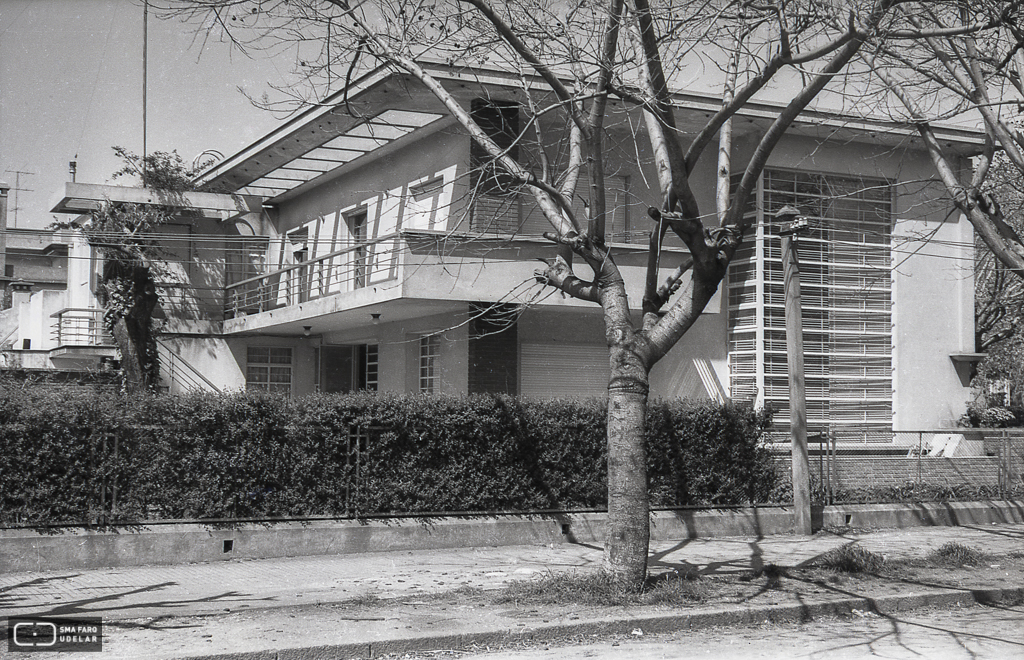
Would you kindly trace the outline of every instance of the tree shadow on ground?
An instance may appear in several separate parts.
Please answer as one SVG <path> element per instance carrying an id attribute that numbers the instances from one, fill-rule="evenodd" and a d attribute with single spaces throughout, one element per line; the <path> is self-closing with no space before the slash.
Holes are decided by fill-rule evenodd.
<path id="1" fill-rule="evenodd" d="M 36 579 L 5 588 L 0 595 L 0 605 L 9 615 L 20 616 L 28 615 L 56 617 L 71 616 L 100 616 L 135 610 L 146 611 L 161 609 L 171 610 L 182 607 L 216 603 L 242 604 L 247 607 L 252 603 L 270 603 L 277 599 L 270 597 L 260 597 L 237 591 L 226 591 L 222 593 L 195 599 L 176 599 L 135 601 L 128 603 L 119 603 L 123 599 L 144 594 L 156 594 L 164 589 L 177 586 L 178 582 L 166 582 L 65 602 L 55 605 L 39 605 L 37 601 L 31 604 L 24 602 L 30 599 L 17 593 L 19 589 L 37 587 L 44 583 L 73 578 L 75 574 Z M 173 616 L 188 616 L 189 613 L 174 613 Z M 172 615 L 154 617 L 155 621 Z M 115 625 L 125 625 L 124 621 Z"/>

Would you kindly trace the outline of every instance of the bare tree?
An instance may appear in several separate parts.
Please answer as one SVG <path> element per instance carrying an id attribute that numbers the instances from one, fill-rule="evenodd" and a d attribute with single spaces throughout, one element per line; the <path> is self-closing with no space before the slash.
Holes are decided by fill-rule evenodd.
<path id="1" fill-rule="evenodd" d="M 993 274 L 1024 277 L 1024 243 L 1013 225 L 1020 223 L 1006 218 L 998 196 L 1013 188 L 998 185 L 1000 179 L 1024 177 L 1024 135 L 1014 123 L 1024 99 L 1024 27 L 1020 26 L 1021 2 L 985 0 L 978 2 L 903 3 L 893 13 L 885 41 L 873 42 L 861 54 L 883 86 L 880 96 L 891 94 L 895 116 L 917 128 L 933 161 L 938 177 L 955 203 L 973 225 L 982 242 L 1005 269 Z M 936 136 L 936 125 L 943 121 L 984 128 L 987 142 L 967 173 L 962 172 L 960 157 Z M 1022 208 L 1015 204 L 1012 211 L 1019 214 Z M 1002 165 L 992 167 L 998 155 Z"/>
<path id="2" fill-rule="evenodd" d="M 1024 279 L 994 255 L 979 237 L 975 251 L 975 326 L 976 348 L 979 352 L 987 351 L 996 345 L 1014 337 L 1024 321 Z M 997 154 L 992 164 L 984 192 L 999 201 L 1005 220 L 1018 234 L 1024 218 L 1024 177 L 1003 154 Z"/>
<path id="3" fill-rule="evenodd" d="M 799 114 L 839 75 L 846 73 L 866 42 L 879 43 L 899 0 L 804 1 L 656 0 L 383 0 L 372 2 L 337 0 L 166 0 L 168 13 L 204 22 L 205 35 L 223 36 L 242 48 L 296 44 L 299 66 L 308 79 L 300 100 L 317 103 L 323 86 L 371 62 L 409 74 L 433 94 L 487 155 L 506 186 L 528 192 L 552 228 L 546 235 L 558 252 L 537 275 L 539 281 L 567 295 L 601 305 L 612 370 L 608 387 L 609 522 L 605 551 L 606 568 L 625 584 L 640 585 L 646 577 L 649 528 L 644 432 L 650 370 L 695 323 L 717 289 L 751 221 L 743 212 L 770 155 Z M 634 323 L 622 275 L 606 238 L 608 144 L 605 124 L 613 98 L 643 115 L 648 147 L 653 153 L 662 203 L 649 209 L 652 222 L 641 323 Z M 526 129 L 515 139 L 516 149 L 498 143 L 458 98 L 428 72 L 427 61 L 459 66 L 469 63 L 523 74 L 531 80 L 523 125 L 538 132 L 542 117 L 561 116 L 568 128 L 563 135 L 527 139 Z M 703 67 L 721 80 L 722 105 L 688 141 L 676 124 L 672 83 L 696 68 Z M 731 161 L 731 119 L 772 82 L 789 89 L 748 161 L 736 168 Z M 689 179 L 699 158 L 716 142 L 719 150 L 717 209 L 700 209 Z M 659 281 L 659 271 L 672 256 L 662 248 L 670 231 L 690 249 L 667 281 Z M 573 258 L 588 265 L 594 277 L 578 277 Z M 582 217 L 573 208 L 576 195 L 588 200 Z"/>

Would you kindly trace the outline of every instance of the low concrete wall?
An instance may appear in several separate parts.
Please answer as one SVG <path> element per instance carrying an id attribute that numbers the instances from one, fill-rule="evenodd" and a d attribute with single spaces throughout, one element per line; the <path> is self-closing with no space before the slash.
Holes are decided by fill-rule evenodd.
<path id="1" fill-rule="evenodd" d="M 602 544 L 606 525 L 605 513 L 585 513 L 461 518 L 401 518 L 367 521 L 334 520 L 218 525 L 184 522 L 150 523 L 131 530 L 99 531 L 82 528 L 65 528 L 61 530 L 0 529 L 0 572 L 59 570 L 334 554 L 510 545 L 572 543 Z M 818 508 L 814 513 L 816 527 L 849 525 L 860 528 L 1024 522 L 1024 502 L 985 502 L 906 505 L 855 505 Z M 736 536 L 757 537 L 792 533 L 792 513 L 790 507 L 772 506 L 731 509 L 658 511 L 651 515 L 651 532 L 654 542 L 704 537 Z"/>
<path id="2" fill-rule="evenodd" d="M 1024 501 L 1005 501 L 925 503 L 911 504 L 859 504 L 827 506 L 822 509 L 820 522 L 815 515 L 815 527 L 849 526 L 862 529 L 877 528 L 902 528 L 922 526 L 952 526 L 1024 523 Z"/>

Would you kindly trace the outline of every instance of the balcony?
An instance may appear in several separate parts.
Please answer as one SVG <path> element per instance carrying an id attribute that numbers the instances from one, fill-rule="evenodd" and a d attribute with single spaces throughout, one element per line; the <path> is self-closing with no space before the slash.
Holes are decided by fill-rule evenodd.
<path id="1" fill-rule="evenodd" d="M 224 317 L 229 319 L 299 304 L 337 294 L 354 291 L 373 284 L 396 279 L 400 234 L 394 233 L 376 239 L 365 241 L 292 265 L 230 284 L 225 287 L 225 300 Z"/>
<path id="2" fill-rule="evenodd" d="M 103 322 L 103 310 L 90 308 L 65 308 L 50 316 L 56 319 L 52 335 L 57 347 L 50 351 L 50 359 L 80 359 L 92 361 L 98 358 L 114 357 L 116 353 L 113 337 L 107 331 Z"/>

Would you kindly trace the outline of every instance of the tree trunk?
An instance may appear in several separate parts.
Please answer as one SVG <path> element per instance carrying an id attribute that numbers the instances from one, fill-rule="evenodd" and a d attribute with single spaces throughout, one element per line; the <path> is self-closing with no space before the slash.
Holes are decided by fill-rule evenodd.
<path id="1" fill-rule="evenodd" d="M 145 373 L 140 356 L 139 350 L 129 331 L 126 318 L 120 317 L 113 327 L 113 335 L 121 356 L 121 370 L 124 378 L 125 388 L 128 394 L 133 396 L 143 393 L 146 389 L 146 382 Z"/>
<path id="2" fill-rule="evenodd" d="M 627 588 L 638 589 L 646 580 L 650 530 L 646 461 L 646 414 L 648 395 L 647 368 L 637 365 L 639 357 L 622 348 L 612 348 L 612 370 L 609 388 L 607 426 L 608 458 L 608 522 L 605 546 L 605 569 Z"/>
<path id="3" fill-rule="evenodd" d="M 158 368 L 156 350 L 151 327 L 153 313 L 159 300 L 154 281 L 148 267 L 108 260 L 105 264 L 105 277 L 103 289 L 106 293 L 103 304 L 116 319 L 110 329 L 121 355 L 121 368 L 126 394 L 135 395 L 144 393 L 157 382 Z"/>

